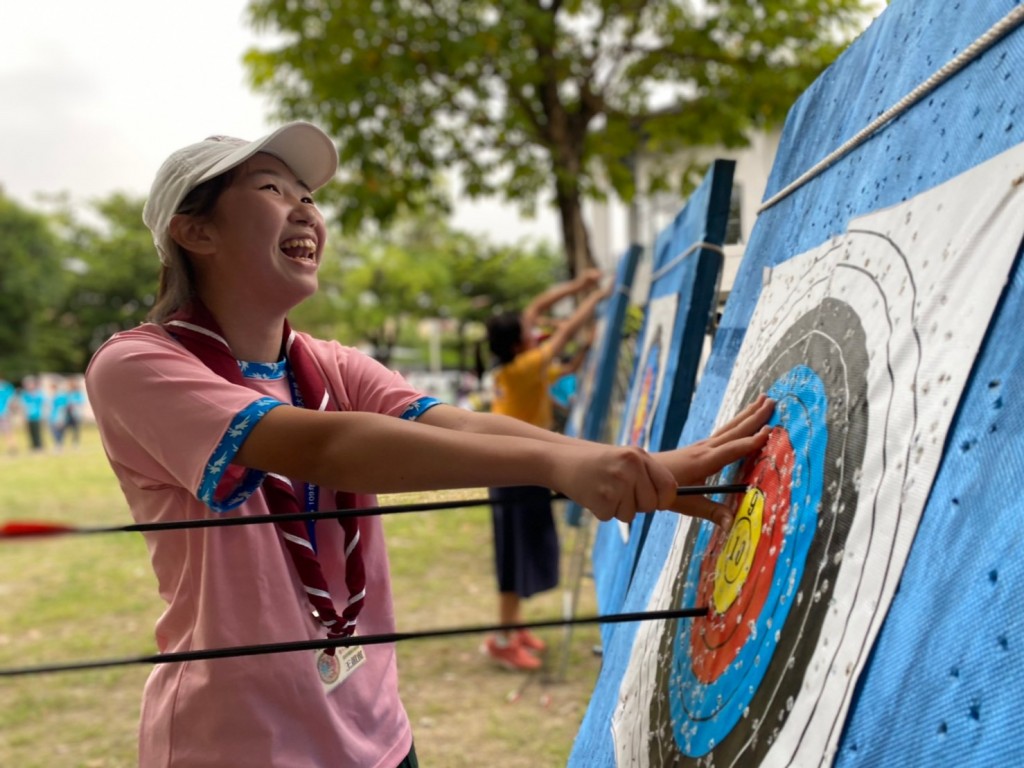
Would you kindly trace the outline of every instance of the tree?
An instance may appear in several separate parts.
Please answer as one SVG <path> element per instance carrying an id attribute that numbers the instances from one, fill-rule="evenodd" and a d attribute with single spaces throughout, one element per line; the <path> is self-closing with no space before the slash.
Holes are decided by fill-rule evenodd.
<path id="1" fill-rule="evenodd" d="M 250 0 L 247 14 L 257 29 L 273 32 L 275 43 L 248 51 L 246 60 L 253 86 L 275 98 L 280 117 L 312 119 L 334 134 L 339 144 L 342 172 L 337 189 L 341 221 L 348 226 L 366 219 L 386 222 L 404 207 L 445 207 L 449 201 L 437 180 L 440 171 L 459 170 L 470 197 L 497 194 L 529 213 L 546 193 L 557 207 L 570 272 L 593 263 L 581 205 L 587 197 L 601 197 L 607 183 L 626 201 L 635 194 L 631 160 L 642 153 L 670 153 L 692 146 L 745 145 L 750 130 L 778 125 L 794 100 L 858 31 L 872 0 L 505 0 Z"/>
<path id="2" fill-rule="evenodd" d="M 15 379 L 44 369 L 39 350 L 47 334 L 46 314 L 60 294 L 65 277 L 63 252 L 46 216 L 28 210 L 0 193 L 0 377 Z"/>
<path id="3" fill-rule="evenodd" d="M 83 370 L 94 351 L 113 333 L 133 327 L 142 322 L 154 302 L 160 266 L 151 235 L 141 219 L 143 200 L 116 193 L 93 204 L 93 209 L 100 219 L 99 223 L 86 223 L 76 218 L 66 206 L 55 218 L 60 224 L 73 268 L 61 298 L 51 311 L 49 342 L 44 354 L 56 370 Z"/>
<path id="4" fill-rule="evenodd" d="M 451 230 L 442 220 L 424 216 L 404 216 L 387 232 L 345 240 L 339 236 L 330 237 L 319 275 L 320 288 L 317 294 L 292 311 L 292 320 L 296 326 L 322 336 L 349 343 L 370 342 L 376 358 L 389 365 L 396 343 L 410 336 L 413 325 L 424 319 L 450 320 L 454 325 L 461 369 L 468 368 L 466 328 L 501 310 L 519 308 L 531 297 L 560 278 L 559 257 L 543 245 L 494 246 L 483 239 Z"/>
<path id="5" fill-rule="evenodd" d="M 326 260 L 321 267 L 320 280 L 321 288 L 316 297 L 304 303 L 294 314 L 296 324 L 322 334 L 330 325 L 335 327 L 335 333 L 329 335 L 354 342 L 367 342 L 373 347 L 372 354 L 383 364 L 390 366 L 394 349 L 409 324 L 424 316 L 436 316 L 435 297 L 444 278 L 440 265 L 416 257 L 397 243 L 375 239 L 356 242 L 347 248 L 342 258 Z"/>

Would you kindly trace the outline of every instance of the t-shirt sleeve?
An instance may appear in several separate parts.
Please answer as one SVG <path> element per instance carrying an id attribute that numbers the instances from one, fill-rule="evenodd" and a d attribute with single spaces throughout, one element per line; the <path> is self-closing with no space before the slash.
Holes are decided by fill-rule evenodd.
<path id="1" fill-rule="evenodd" d="M 513 377 L 529 380 L 540 377 L 551 359 L 551 347 L 545 343 L 520 353 L 509 363 L 505 367 Z"/>
<path id="2" fill-rule="evenodd" d="M 261 485 L 264 473 L 231 464 L 246 436 L 264 415 L 282 402 L 221 378 L 173 340 L 156 332 L 135 331 L 115 336 L 96 353 L 86 373 L 87 392 L 110 461 L 120 466 L 121 474 L 142 489 L 157 489 L 171 485 L 185 488 L 217 512 L 238 506 Z"/>
<path id="3" fill-rule="evenodd" d="M 549 383 L 553 383 L 560 379 L 566 375 L 566 366 L 560 361 L 553 361 L 547 368 L 547 378 Z"/>
<path id="4" fill-rule="evenodd" d="M 411 385 L 401 374 L 388 368 L 373 358 L 357 350 L 336 345 L 335 351 L 339 356 L 338 366 L 343 378 L 347 402 L 343 405 L 351 410 L 379 413 L 414 420 L 441 401 L 424 393 Z"/>

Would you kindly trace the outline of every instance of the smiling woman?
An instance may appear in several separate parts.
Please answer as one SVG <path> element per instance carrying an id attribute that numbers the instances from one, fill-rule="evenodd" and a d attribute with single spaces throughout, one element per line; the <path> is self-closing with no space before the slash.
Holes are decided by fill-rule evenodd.
<path id="1" fill-rule="evenodd" d="M 179 251 L 185 253 L 195 275 L 196 296 L 219 319 L 223 331 L 233 337 L 235 355 L 245 360 L 275 362 L 280 354 L 279 327 L 290 309 L 317 291 L 317 270 L 325 236 L 324 218 L 315 205 L 308 185 L 292 173 L 283 161 L 262 151 L 242 163 L 208 215 L 178 213 L 171 218 L 169 229 Z M 236 279 L 239 273 L 246 274 L 246 281 Z"/>
<path id="2" fill-rule="evenodd" d="M 676 487 L 705 477 L 764 443 L 772 402 L 761 396 L 718 436 L 663 455 L 575 440 L 512 418 L 443 405 L 358 350 L 291 330 L 288 312 L 315 292 L 326 227 L 311 195 L 336 173 L 337 155 L 331 138 L 309 123 L 291 123 L 255 142 L 216 136 L 174 152 L 159 170 L 143 214 L 164 267 L 158 303 L 150 322 L 113 336 L 95 355 L 87 372 L 87 387 L 105 450 L 135 518 L 139 523 L 207 519 L 211 513 L 244 516 L 374 506 L 376 493 L 536 484 L 566 495 L 604 520 L 659 508 L 712 517 L 722 506 L 702 498 L 677 498 Z M 226 764 L 416 766 L 411 725 L 398 693 L 395 644 L 337 650 L 337 641 L 355 634 L 392 634 L 396 627 L 382 522 L 375 516 L 309 526 L 292 520 L 225 535 L 210 528 L 190 528 L 171 536 L 146 532 L 152 564 L 166 608 L 155 629 L 160 653 L 301 640 L 332 641 L 315 653 L 292 653 L 254 660 L 243 656 L 155 667 L 146 685 L 140 725 L 139 763 L 149 766 L 220 766 Z"/>

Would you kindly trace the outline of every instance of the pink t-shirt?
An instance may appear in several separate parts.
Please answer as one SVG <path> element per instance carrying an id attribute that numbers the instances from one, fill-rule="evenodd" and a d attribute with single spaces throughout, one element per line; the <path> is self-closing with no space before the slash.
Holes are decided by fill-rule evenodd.
<path id="1" fill-rule="evenodd" d="M 140 723 L 139 762 L 146 768 L 177 766 L 220 768 L 231 765 L 309 768 L 313 766 L 396 766 L 411 748 L 411 727 L 399 697 L 394 644 L 364 646 L 367 661 L 330 694 L 323 692 L 310 651 L 155 665 L 145 688 Z M 86 374 L 87 389 L 107 454 L 136 522 L 152 522 L 205 518 L 215 513 L 196 496 L 209 498 L 248 430 L 276 404 L 292 402 L 284 366 L 260 366 L 245 375 L 249 387 L 235 385 L 213 373 L 158 326 L 148 324 L 112 337 L 95 355 Z M 168 606 L 155 627 L 160 653 L 323 638 L 276 526 L 265 524 L 146 533 L 146 539 L 160 592 Z M 341 410 L 360 410 L 413 418 L 434 402 L 409 386 L 404 379 L 356 350 L 304 336 Z M 361 518 L 361 540 L 367 578 L 365 604 L 357 622 L 360 635 L 395 632 L 387 556 L 379 516 Z M 316 524 L 319 560 L 339 611 L 346 598 L 343 537 L 340 524 L 327 519 Z M 260 515 L 269 513 L 262 493 L 254 493 L 263 475 L 250 470 L 231 499 L 230 515 Z M 321 488 L 320 509 L 334 509 L 334 491 Z M 361 497 L 364 505 L 375 503 L 373 497 Z"/>

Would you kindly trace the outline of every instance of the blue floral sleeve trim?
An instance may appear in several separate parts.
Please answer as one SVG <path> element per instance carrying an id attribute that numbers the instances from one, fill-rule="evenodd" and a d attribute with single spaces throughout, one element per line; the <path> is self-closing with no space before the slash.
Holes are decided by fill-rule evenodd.
<path id="1" fill-rule="evenodd" d="M 407 420 L 415 420 L 432 407 L 441 404 L 441 401 L 433 397 L 425 396 L 408 405 L 399 418 Z"/>
<path id="2" fill-rule="evenodd" d="M 263 397 L 249 405 L 235 416 L 208 462 L 196 496 L 214 512 L 225 512 L 241 506 L 261 485 L 266 473 L 261 471 L 240 467 L 232 463 L 242 444 L 252 429 L 269 411 L 285 403 L 272 398 Z"/>
<path id="3" fill-rule="evenodd" d="M 283 358 L 279 361 L 271 363 L 258 362 L 238 361 L 238 365 L 241 372 L 244 377 L 249 379 L 270 380 L 277 380 L 284 379 L 287 375 L 288 367 L 286 358 Z"/>

